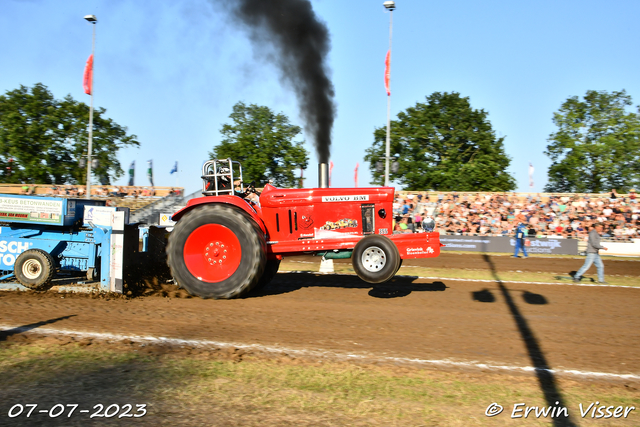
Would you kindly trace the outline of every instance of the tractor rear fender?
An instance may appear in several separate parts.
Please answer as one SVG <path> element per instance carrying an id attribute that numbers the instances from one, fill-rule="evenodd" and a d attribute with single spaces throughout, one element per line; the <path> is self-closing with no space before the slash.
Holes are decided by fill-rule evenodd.
<path id="1" fill-rule="evenodd" d="M 261 211 L 260 207 L 245 200 L 237 196 L 225 195 L 214 196 L 195 198 L 188 201 L 187 206 L 173 214 L 171 218 L 174 221 L 179 221 L 182 216 L 188 212 L 200 206 L 215 203 L 221 203 L 235 206 L 245 213 L 258 224 L 260 228 L 266 235 L 267 231 L 261 216 Z"/>

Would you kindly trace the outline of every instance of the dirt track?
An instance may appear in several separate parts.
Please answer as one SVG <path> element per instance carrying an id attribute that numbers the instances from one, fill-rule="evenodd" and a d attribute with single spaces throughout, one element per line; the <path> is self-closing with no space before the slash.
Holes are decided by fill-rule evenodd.
<path id="1" fill-rule="evenodd" d="M 84 295 L 62 296 L 52 293 L 39 294 L 12 292 L 0 292 L 0 325 L 22 326 L 71 316 L 45 325 L 49 328 L 196 339 L 363 353 L 384 356 L 487 362 L 510 365 L 639 375 L 638 358 L 640 351 L 640 289 L 452 281 L 431 281 L 403 275 L 384 285 L 372 286 L 353 276 L 304 273 L 279 273 L 273 283 L 262 292 L 244 299 L 224 301 L 154 296 L 129 299 L 92 299 Z M 407 261 L 407 265 L 427 263 L 435 267 L 493 268 L 497 270 L 546 271 L 565 274 L 580 267 L 582 259 L 536 258 L 527 260 L 469 255 L 443 254 L 439 259 L 424 261 Z M 640 261 L 606 261 L 607 274 L 637 275 L 640 271 Z"/>

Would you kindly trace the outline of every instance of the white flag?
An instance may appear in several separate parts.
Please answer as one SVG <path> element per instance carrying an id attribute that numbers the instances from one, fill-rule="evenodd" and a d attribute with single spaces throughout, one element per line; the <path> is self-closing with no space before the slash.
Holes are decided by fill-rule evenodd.
<path id="1" fill-rule="evenodd" d="M 534 185 L 533 177 L 534 169 L 534 168 L 530 162 L 529 167 L 529 185 L 532 189 Z"/>

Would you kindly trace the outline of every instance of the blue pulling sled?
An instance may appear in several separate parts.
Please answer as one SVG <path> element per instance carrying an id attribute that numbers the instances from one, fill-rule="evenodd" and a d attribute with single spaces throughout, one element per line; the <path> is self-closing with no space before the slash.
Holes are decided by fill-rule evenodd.
<path id="1" fill-rule="evenodd" d="M 112 256 L 115 251 L 112 235 L 119 233 L 123 235 L 123 228 L 115 230 L 112 224 L 106 225 L 104 213 L 117 208 L 105 207 L 105 200 L 73 199 L 48 197 L 0 195 L 0 289 L 19 289 L 23 287 L 39 291 L 48 289 L 56 284 L 56 278 L 73 277 L 92 282 L 98 280 L 97 289 L 104 291 L 122 291 L 122 282 L 115 289 L 109 273 L 113 271 Z M 7 282 L 10 278 L 15 278 L 19 284 Z"/>

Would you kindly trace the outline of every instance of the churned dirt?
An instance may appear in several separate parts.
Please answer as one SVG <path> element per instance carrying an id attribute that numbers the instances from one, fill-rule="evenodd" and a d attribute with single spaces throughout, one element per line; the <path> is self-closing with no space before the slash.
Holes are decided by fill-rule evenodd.
<path id="1" fill-rule="evenodd" d="M 172 338 L 248 344 L 391 357 L 480 362 L 493 364 L 639 375 L 638 358 L 640 350 L 640 289 L 634 288 L 531 284 L 419 279 L 403 268 L 391 282 L 381 285 L 366 284 L 355 276 L 291 272 L 282 272 L 262 291 L 237 300 L 206 300 L 191 297 L 174 286 L 156 280 L 138 297 L 0 291 L 0 342 L 25 339 L 24 329 L 6 329 L 20 327 L 36 332 L 41 328 L 129 335 L 150 335 Z M 442 268 L 474 268 L 492 271 L 544 271 L 567 275 L 581 266 L 584 258 L 532 258 L 524 260 L 509 257 L 443 253 L 438 259 L 407 260 L 404 265 L 418 265 Z M 640 275 L 640 262 L 631 260 L 605 260 L 607 274 Z M 318 257 L 301 259 L 318 263 Z"/>

